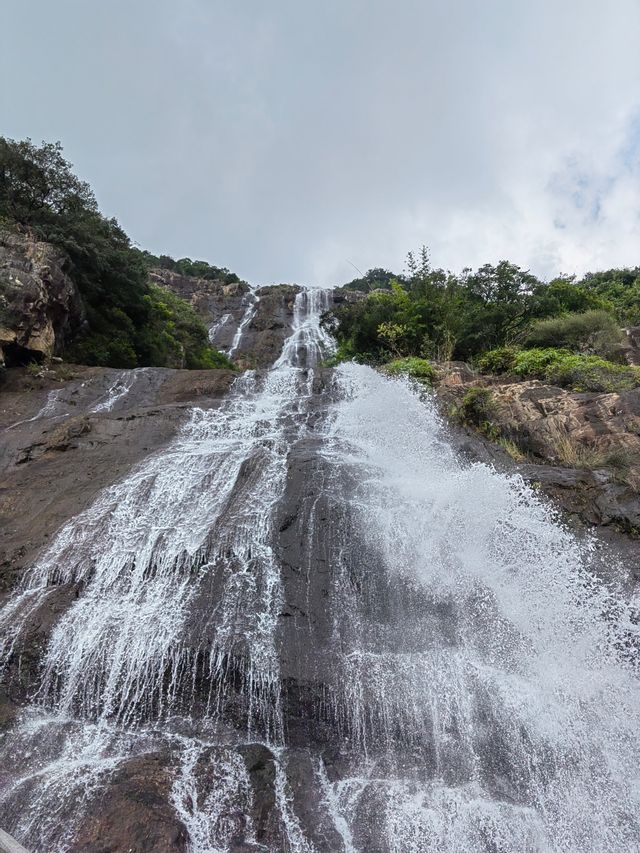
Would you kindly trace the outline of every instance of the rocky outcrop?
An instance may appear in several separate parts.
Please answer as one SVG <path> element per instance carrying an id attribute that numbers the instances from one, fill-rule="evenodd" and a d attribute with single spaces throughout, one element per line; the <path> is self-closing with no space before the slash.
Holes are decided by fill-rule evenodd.
<path id="1" fill-rule="evenodd" d="M 231 347 L 235 331 L 242 320 L 251 291 L 249 285 L 244 282 L 226 283 L 222 281 L 185 276 L 167 269 L 155 269 L 150 272 L 151 281 L 172 291 L 190 303 L 210 330 L 210 338 L 216 347 L 225 351 Z"/>
<path id="2" fill-rule="evenodd" d="M 537 484 L 568 510 L 590 524 L 606 525 L 614 524 L 633 534 L 640 532 L 640 389 L 613 393 L 577 393 L 535 381 L 520 381 L 475 375 L 466 365 L 453 364 L 440 367 L 440 381 L 435 393 L 444 412 L 464 420 L 469 389 L 486 389 L 483 413 L 474 426 L 483 436 L 496 443 L 519 463 L 519 469 L 526 479 Z"/>
<path id="3" fill-rule="evenodd" d="M 285 338 L 289 335 L 294 313 L 295 298 L 302 288 L 295 285 L 280 284 L 282 285 L 261 288 L 256 291 L 255 311 L 238 346 L 236 358 L 241 366 L 259 368 L 269 367 L 280 355 Z"/>
<path id="4" fill-rule="evenodd" d="M 368 297 L 368 293 L 361 291 L 351 290 L 343 288 L 338 288 L 333 291 L 333 300 L 336 306 L 337 305 L 348 303 L 350 304 L 362 301 Z"/>
<path id="5" fill-rule="evenodd" d="M 190 303 L 202 318 L 209 329 L 211 342 L 219 349 L 230 354 L 241 368 L 265 368 L 271 366 L 280 354 L 285 337 L 290 333 L 295 297 L 301 287 L 285 284 L 254 289 L 244 282 L 232 283 L 184 276 L 168 270 L 156 269 L 149 274 L 153 282 L 169 289 Z M 242 334 L 239 339 L 237 333 L 242 326 Z"/>
<path id="6" fill-rule="evenodd" d="M 3 364 L 10 366 L 28 363 L 33 360 L 40 361 L 61 351 L 65 343 L 81 327 L 83 320 L 82 304 L 77 288 L 65 271 L 66 257 L 63 252 L 48 243 L 40 241 L 29 232 L 0 229 L 0 346 Z"/>

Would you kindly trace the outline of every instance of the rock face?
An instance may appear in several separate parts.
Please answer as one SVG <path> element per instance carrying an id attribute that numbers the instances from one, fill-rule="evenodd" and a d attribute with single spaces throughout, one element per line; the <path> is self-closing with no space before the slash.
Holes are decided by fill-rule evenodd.
<path id="1" fill-rule="evenodd" d="M 254 289 L 244 282 L 228 284 L 218 281 L 184 276 L 164 269 L 158 269 L 151 272 L 151 280 L 169 289 L 190 302 L 209 328 L 209 336 L 213 345 L 230 356 L 243 368 L 266 368 L 272 365 L 279 355 L 285 338 L 289 332 L 293 318 L 295 296 L 300 290 L 299 286 L 284 284 Z"/>
<path id="2" fill-rule="evenodd" d="M 459 409 L 469 389 L 479 387 L 489 390 L 489 435 L 506 445 L 522 464 L 521 471 L 526 478 L 537 483 L 565 507 L 591 524 L 615 524 L 631 532 L 640 532 L 640 389 L 615 393 L 579 393 L 533 381 L 516 381 L 475 375 L 464 365 L 453 364 L 442 369 L 440 383 L 436 394 L 446 414 Z"/>
<path id="3" fill-rule="evenodd" d="M 60 351 L 65 342 L 83 324 L 82 304 L 76 287 L 65 271 L 65 254 L 48 243 L 39 241 L 30 234 L 0 229 L 0 345 L 3 363 L 9 366 L 25 364 L 33 360 L 39 361 Z"/>
<path id="4" fill-rule="evenodd" d="M 252 293 L 249 285 L 244 282 L 226 284 L 221 281 L 185 276 L 166 269 L 153 269 L 150 274 L 151 281 L 169 289 L 190 303 L 203 320 L 209 329 L 212 343 L 225 352 L 231 347 L 235 332 L 242 320 L 247 306 L 247 298 Z"/>
<path id="5" fill-rule="evenodd" d="M 237 360 L 242 366 L 263 368 L 271 365 L 279 357 L 285 338 L 289 332 L 293 320 L 295 296 L 301 290 L 296 285 L 282 285 L 260 288 L 256 292 L 250 320 L 234 354 Z"/>
<path id="6" fill-rule="evenodd" d="M 625 330 L 626 340 L 625 355 L 628 363 L 635 366 L 640 366 L 640 326 L 636 326 Z"/>

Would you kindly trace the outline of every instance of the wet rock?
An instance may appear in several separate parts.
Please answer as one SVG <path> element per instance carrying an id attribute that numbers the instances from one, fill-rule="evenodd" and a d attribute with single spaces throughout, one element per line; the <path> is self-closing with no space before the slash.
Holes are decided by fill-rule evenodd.
<path id="1" fill-rule="evenodd" d="M 127 762 L 118 769 L 96 803 L 90 808 L 89 813 L 82 821 L 69 848 L 70 853 L 179 853 L 187 850 L 187 832 L 170 803 L 170 792 L 173 779 L 173 771 L 167 767 L 165 757 L 158 755 L 148 755 Z"/>
<path id="2" fill-rule="evenodd" d="M 227 392 L 238 376 L 236 372 L 229 370 L 184 370 L 182 371 L 172 371 L 164 383 L 158 397 L 158 403 L 185 402 L 198 403 L 210 399 L 218 398 Z"/>
<path id="3" fill-rule="evenodd" d="M 282 285 L 260 288 L 256 293 L 258 300 L 255 307 L 255 313 L 242 338 L 235 358 L 242 366 L 262 368 L 271 366 L 280 355 L 285 338 L 288 336 L 293 318 L 295 297 L 302 290 L 297 285 Z"/>
<path id="4" fill-rule="evenodd" d="M 254 826 L 257 841 L 264 844 L 266 840 L 282 839 L 276 808 L 275 783 L 275 757 L 269 748 L 261 744 L 250 744 L 237 748 L 245 762 L 253 793 L 251 818 Z"/>
<path id="5" fill-rule="evenodd" d="M 83 322 L 82 304 L 76 287 L 65 271 L 66 257 L 62 251 L 26 232 L 15 232 L 0 228 L 0 345 L 3 363 L 9 366 L 26 364 L 33 360 L 41 360 L 58 352 Z"/>

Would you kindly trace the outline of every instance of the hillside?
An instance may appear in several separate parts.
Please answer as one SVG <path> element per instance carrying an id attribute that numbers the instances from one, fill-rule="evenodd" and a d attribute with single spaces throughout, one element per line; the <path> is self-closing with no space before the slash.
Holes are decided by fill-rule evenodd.
<path id="1" fill-rule="evenodd" d="M 5 365 L 20 365 L 54 356 L 82 364 L 125 368 L 156 366 L 196 368 L 230 367 L 229 360 L 209 344 L 207 327 L 187 302 L 152 278 L 153 266 L 180 269 L 184 275 L 226 284 L 239 280 L 236 275 L 203 262 L 156 257 L 137 249 L 115 220 L 102 216 L 91 188 L 75 176 L 59 144 L 44 143 L 38 147 L 29 140 L 19 142 L 0 137 L 0 344 Z"/>

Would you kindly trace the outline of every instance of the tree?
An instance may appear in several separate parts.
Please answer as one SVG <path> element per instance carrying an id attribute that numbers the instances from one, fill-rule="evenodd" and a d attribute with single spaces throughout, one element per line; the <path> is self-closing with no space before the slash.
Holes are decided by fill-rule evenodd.
<path id="1" fill-rule="evenodd" d="M 0 215 L 25 225 L 40 228 L 50 225 L 60 219 L 76 219 L 87 213 L 97 214 L 98 210 L 95 197 L 89 185 L 75 176 L 70 163 L 63 157 L 61 143 L 42 143 L 41 147 L 35 146 L 30 139 L 19 141 L 0 138 Z"/>

